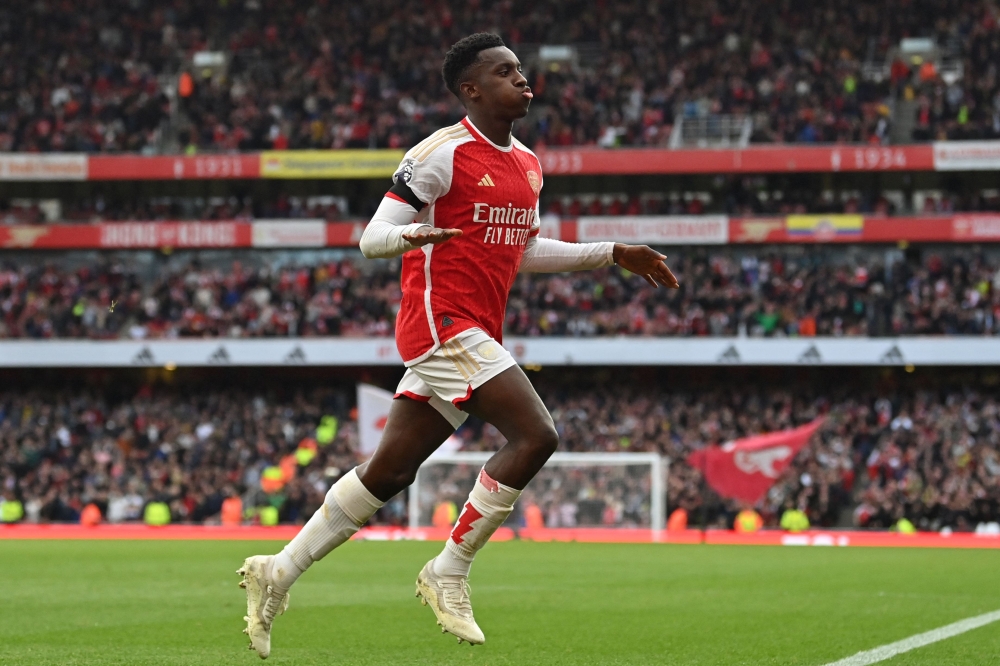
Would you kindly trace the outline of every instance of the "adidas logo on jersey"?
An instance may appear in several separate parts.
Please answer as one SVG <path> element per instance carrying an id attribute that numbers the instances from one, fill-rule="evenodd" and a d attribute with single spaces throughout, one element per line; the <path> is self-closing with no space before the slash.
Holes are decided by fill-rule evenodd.
<path id="1" fill-rule="evenodd" d="M 481 186 L 496 187 L 494 182 L 488 173 L 479 181 L 478 185 Z"/>

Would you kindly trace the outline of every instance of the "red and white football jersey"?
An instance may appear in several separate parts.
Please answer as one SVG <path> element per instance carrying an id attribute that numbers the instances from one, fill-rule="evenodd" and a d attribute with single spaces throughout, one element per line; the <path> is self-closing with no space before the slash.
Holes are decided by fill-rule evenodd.
<path id="1" fill-rule="evenodd" d="M 460 229 L 464 234 L 439 245 L 427 245 L 403 254 L 401 285 L 403 295 L 396 326 L 397 347 L 405 363 L 412 364 L 427 358 L 441 343 L 468 329 L 478 327 L 500 342 L 507 300 L 528 239 L 539 233 L 538 201 L 542 185 L 541 166 L 535 154 L 515 139 L 509 147 L 497 146 L 480 133 L 466 117 L 462 122 L 438 131 L 408 151 L 393 177 L 394 182 L 403 181 L 425 206 L 415 219 L 435 227 Z"/>

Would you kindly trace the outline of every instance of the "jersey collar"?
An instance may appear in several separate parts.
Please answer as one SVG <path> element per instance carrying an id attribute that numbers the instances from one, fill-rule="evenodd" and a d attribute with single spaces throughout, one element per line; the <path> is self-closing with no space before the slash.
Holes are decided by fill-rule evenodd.
<path id="1" fill-rule="evenodd" d="M 469 117 L 465 117 L 462 121 L 470 131 L 496 149 L 503 152 L 511 152 L 515 143 L 512 135 L 511 137 L 511 144 L 505 147 L 495 144 L 489 139 L 474 125 Z"/>

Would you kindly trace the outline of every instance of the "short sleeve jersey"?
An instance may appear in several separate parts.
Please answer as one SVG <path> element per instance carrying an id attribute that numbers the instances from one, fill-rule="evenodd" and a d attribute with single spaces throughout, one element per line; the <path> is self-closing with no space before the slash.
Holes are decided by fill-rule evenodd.
<path id="1" fill-rule="evenodd" d="M 392 179 L 397 183 L 401 180 L 425 206 L 415 218 L 437 228 L 460 229 L 464 234 L 438 245 L 427 245 L 403 254 L 401 285 L 403 295 L 396 326 L 397 347 L 405 363 L 414 364 L 429 356 L 439 345 L 463 331 L 477 326 L 500 342 L 508 295 L 518 271 L 527 240 L 539 231 L 538 202 L 542 184 L 540 163 L 534 153 L 514 139 L 508 148 L 491 143 L 468 119 L 438 131 L 408 151 Z"/>

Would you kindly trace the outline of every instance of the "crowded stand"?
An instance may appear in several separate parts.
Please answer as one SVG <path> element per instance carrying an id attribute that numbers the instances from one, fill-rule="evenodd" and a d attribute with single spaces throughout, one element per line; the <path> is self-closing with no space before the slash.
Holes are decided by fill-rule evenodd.
<path id="1" fill-rule="evenodd" d="M 817 249 L 777 247 L 730 250 L 671 248 L 664 250 L 681 285 L 677 291 L 657 291 L 617 269 L 553 276 L 520 275 L 508 303 L 506 332 L 515 335 L 557 335 L 740 336 L 763 337 L 802 336 L 991 335 L 1000 330 L 995 313 L 1000 277 L 1000 264 L 982 249 L 944 248 L 923 251 L 917 257 L 896 248 L 857 247 Z"/>
<path id="2" fill-rule="evenodd" d="M 55 262 L 0 260 L 0 338 L 52 338 L 133 339 L 189 337 L 392 336 L 394 315 L 401 297 L 398 262 L 364 262 L 354 253 L 348 258 L 314 261 L 305 265 L 271 266 L 262 255 L 245 254 L 242 260 L 203 266 L 198 259 L 166 265 L 138 263 L 135 257 L 111 259 L 80 254 Z M 142 259 L 151 260 L 150 254 L 138 253 Z"/>
<path id="3" fill-rule="evenodd" d="M 130 196 L 110 200 L 99 195 L 81 199 L 30 199 L 20 198 L 0 199 L 0 225 L 14 225 L 56 223 L 63 224 L 126 221 L 193 220 L 202 221 L 251 221 L 255 219 L 317 219 L 331 222 L 344 219 L 348 209 L 346 200 L 342 197 L 327 195 L 305 196 L 278 196 L 271 200 L 256 200 L 250 197 L 232 195 L 207 197 L 183 196 L 145 198 Z"/>
<path id="4" fill-rule="evenodd" d="M 638 369 L 631 379 L 600 370 L 576 370 L 563 375 L 531 374 L 561 436 L 560 450 L 579 452 L 653 451 L 669 456 L 668 506 L 724 528 L 743 505 L 719 499 L 702 485 L 699 472 L 685 461 L 690 452 L 747 435 L 784 429 L 824 416 L 824 424 L 756 508 L 770 527 L 790 507 L 805 511 L 813 525 L 887 528 L 905 517 L 922 529 L 969 531 L 1000 518 L 1000 397 L 995 390 L 962 385 L 916 388 L 893 379 L 869 381 L 857 378 L 775 388 L 746 377 L 735 377 L 709 388 L 678 388 L 666 379 Z M 281 522 L 302 523 L 320 504 L 329 485 L 361 460 L 351 389 L 342 384 L 329 388 L 285 387 L 277 380 L 269 390 L 154 385 L 65 388 L 32 387 L 0 393 L 0 476 L 5 500 L 23 502 L 27 522 L 76 522 L 86 504 L 96 505 L 105 521 L 138 521 L 149 502 L 165 502 L 174 522 L 218 523 L 224 501 L 239 504 L 238 521 L 255 522 L 262 507 L 275 507 Z M 528 489 L 518 522 L 533 514 L 550 527 L 649 525 L 648 472 L 594 473 L 593 469 L 546 470 Z M 472 419 L 457 432 L 463 450 L 495 450 L 505 442 L 495 428 Z M 464 498 L 458 474 L 442 467 L 432 488 L 438 504 Z M 405 524 L 405 501 L 401 495 L 381 509 L 378 524 Z M 691 386 L 694 376 L 677 379 Z"/>
<path id="5" fill-rule="evenodd" d="M 528 145 L 668 146 L 675 120 L 724 116 L 749 120 L 753 142 L 890 142 L 897 113 L 908 113 L 903 141 L 997 137 L 998 133 L 996 14 L 990 2 L 908 2 L 751 3 L 741 0 L 708 3 L 574 2 L 442 3 L 417 9 L 379 0 L 345 4 L 320 1 L 312 4 L 254 0 L 219 3 L 93 1 L 82 3 L 6 3 L 0 10 L 0 152 L 184 152 L 276 149 L 406 147 L 461 117 L 461 108 L 440 83 L 440 54 L 460 37 L 483 28 L 497 30 L 520 55 L 535 93 L 535 109 L 517 131 Z M 928 38 L 920 53 L 906 50 L 901 39 Z"/>
<path id="6" fill-rule="evenodd" d="M 1000 256 L 990 246 L 925 246 L 921 249 L 856 246 L 772 246 L 741 248 L 664 248 L 681 286 L 679 290 L 656 290 L 636 277 L 615 268 L 572 274 L 523 274 L 518 276 L 507 304 L 506 333 L 517 336 L 791 336 L 994 335 L 1000 333 Z M 400 300 L 399 261 L 366 261 L 355 251 L 327 250 L 312 252 L 177 253 L 167 257 L 148 252 L 94 255 L 75 252 L 49 256 L 27 253 L 0 258 L 0 338 L 58 338 L 125 339 L 312 336 L 391 337 Z"/>

